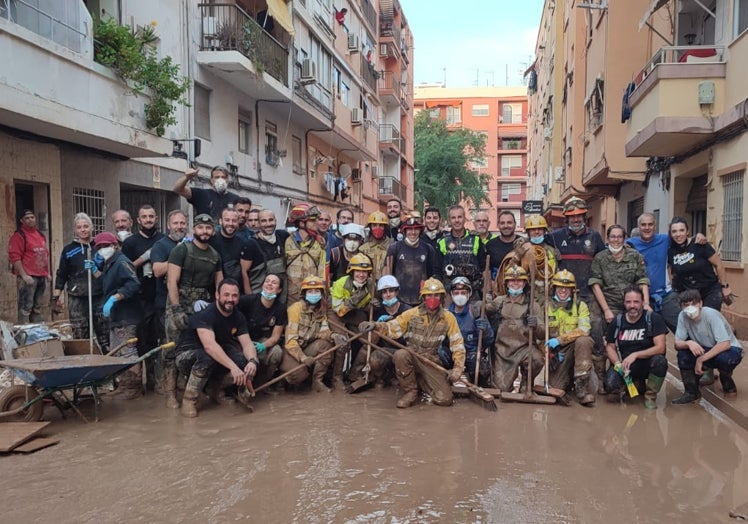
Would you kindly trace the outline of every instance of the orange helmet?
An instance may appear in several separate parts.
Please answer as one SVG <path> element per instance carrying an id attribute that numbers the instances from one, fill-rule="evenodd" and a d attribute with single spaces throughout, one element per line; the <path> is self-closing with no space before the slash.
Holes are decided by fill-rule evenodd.
<path id="1" fill-rule="evenodd" d="M 573 197 L 564 205 L 564 209 L 563 213 L 565 217 L 582 214 L 587 214 L 587 205 L 585 201 L 577 197 Z"/>
<path id="2" fill-rule="evenodd" d="M 289 213 L 287 222 L 287 226 L 296 226 L 299 222 L 310 219 L 316 220 L 321 214 L 318 208 L 307 202 L 301 202 L 294 206 Z"/>

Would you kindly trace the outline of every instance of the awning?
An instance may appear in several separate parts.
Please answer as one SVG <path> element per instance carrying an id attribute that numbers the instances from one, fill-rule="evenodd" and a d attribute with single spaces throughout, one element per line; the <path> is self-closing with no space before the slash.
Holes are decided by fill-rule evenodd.
<path id="1" fill-rule="evenodd" d="M 642 19 L 639 24 L 639 30 L 641 30 L 648 22 L 650 18 L 655 12 L 668 3 L 669 0 L 651 0 L 650 5 L 646 11 Z"/>
<path id="2" fill-rule="evenodd" d="M 295 33 L 290 13 L 287 5 L 284 0 L 267 0 L 267 7 L 269 13 L 292 37 Z"/>
<path id="3" fill-rule="evenodd" d="M 462 100 L 456 99 L 449 99 L 447 100 L 426 100 L 425 103 L 426 108 L 445 107 L 458 107 L 462 105 Z"/>

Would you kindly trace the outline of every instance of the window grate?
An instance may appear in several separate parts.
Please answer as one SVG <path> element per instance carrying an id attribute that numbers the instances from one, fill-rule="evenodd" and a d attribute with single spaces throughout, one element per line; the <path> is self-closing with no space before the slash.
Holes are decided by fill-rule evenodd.
<path id="1" fill-rule="evenodd" d="M 740 261 L 742 254 L 742 239 L 743 207 L 744 177 L 745 171 L 743 170 L 725 175 L 722 179 L 724 191 L 723 226 L 723 234 L 721 256 L 723 260 L 732 261 Z"/>
<path id="2" fill-rule="evenodd" d="M 73 205 L 74 213 L 86 213 L 91 218 L 94 228 L 94 233 L 98 233 L 105 230 L 105 224 L 106 214 L 104 192 L 99 190 L 84 188 L 73 188 Z"/>

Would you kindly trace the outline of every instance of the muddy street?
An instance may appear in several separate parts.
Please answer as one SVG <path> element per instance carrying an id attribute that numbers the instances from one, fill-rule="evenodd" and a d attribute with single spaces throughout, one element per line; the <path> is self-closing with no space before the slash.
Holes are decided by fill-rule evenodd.
<path id="1" fill-rule="evenodd" d="M 62 439 L 59 445 L 29 455 L 1 456 L 0 501 L 4 522 L 267 522 L 290 523 L 551 522 L 730 522 L 728 510 L 748 501 L 748 439 L 745 431 L 700 406 L 666 407 L 661 393 L 657 412 L 646 412 L 640 403 L 619 406 L 603 404 L 594 409 L 502 403 L 495 414 L 461 398 L 451 409 L 422 404 L 407 410 L 395 410 L 395 390 L 355 395 L 291 394 L 260 398 L 252 415 L 238 407 L 207 406 L 197 419 L 186 419 L 155 404 L 162 397 L 150 397 L 134 402 L 106 399 L 100 422 L 86 425 L 73 417 L 61 422 L 54 408 L 46 407 L 46 418 L 55 420 L 49 431 Z M 669 399 L 677 392 L 668 385 Z"/>

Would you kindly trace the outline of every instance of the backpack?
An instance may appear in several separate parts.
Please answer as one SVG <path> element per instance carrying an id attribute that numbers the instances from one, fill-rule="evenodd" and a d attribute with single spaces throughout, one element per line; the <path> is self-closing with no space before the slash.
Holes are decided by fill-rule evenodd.
<path id="1" fill-rule="evenodd" d="M 614 334 L 614 338 L 617 352 L 620 354 L 618 336 L 621 329 L 623 313 L 619 313 L 616 317 L 616 329 Z M 651 316 L 652 312 L 648 310 L 645 313 L 645 323 L 646 321 L 645 336 L 647 337 L 651 337 L 653 332 Z"/>

